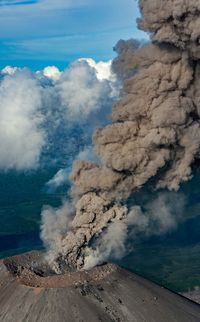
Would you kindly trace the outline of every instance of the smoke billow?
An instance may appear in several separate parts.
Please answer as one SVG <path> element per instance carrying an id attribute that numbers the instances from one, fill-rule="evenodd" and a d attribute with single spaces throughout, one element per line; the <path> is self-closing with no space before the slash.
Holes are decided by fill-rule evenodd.
<path id="1" fill-rule="evenodd" d="M 135 72 L 135 54 L 140 46 L 141 46 L 141 44 L 138 40 L 132 39 L 130 39 L 126 41 L 124 40 L 119 40 L 115 47 L 113 48 L 115 52 L 119 55 L 113 60 L 112 64 L 112 68 L 115 73 L 120 79 L 124 80 L 132 76 Z"/>
<path id="2" fill-rule="evenodd" d="M 49 251 L 47 255 L 47 259 L 49 263 L 50 263 L 54 270 L 59 272 L 55 261 L 55 257 L 58 253 L 62 251 L 62 246 L 61 242 L 62 238 L 66 235 L 74 210 L 72 206 L 66 201 L 64 201 L 62 207 L 56 210 L 49 206 L 44 208 L 42 214 L 42 221 L 41 228 L 42 230 L 41 237 L 43 240 L 45 247 L 49 249 Z"/>
<path id="3" fill-rule="evenodd" d="M 176 222 L 168 211 L 162 211 L 160 206 L 149 206 L 148 216 L 144 215 L 140 208 L 130 209 L 124 205 L 128 197 L 140 188 L 152 178 L 154 178 L 155 188 L 166 188 L 177 191 L 181 183 L 190 179 L 192 175 L 191 166 L 195 159 L 199 157 L 200 137 L 200 62 L 200 6 L 199 1 L 175 0 L 141 0 L 139 3 L 142 17 L 138 21 L 139 28 L 150 33 L 153 42 L 142 46 L 135 41 L 119 42 L 116 48 L 119 56 L 113 63 L 113 67 L 120 77 L 125 79 L 122 98 L 113 106 L 111 117 L 113 123 L 96 131 L 94 135 L 96 150 L 102 161 L 101 165 L 92 162 L 80 161 L 74 162 L 71 178 L 74 184 L 72 191 L 76 210 L 75 216 L 71 221 L 68 233 L 62 238 L 60 251 L 55 258 L 55 263 L 60 256 L 69 267 L 78 269 L 95 265 L 110 256 L 114 246 L 108 242 L 115 243 L 112 235 L 121 236 L 122 243 L 118 240 L 118 249 L 123 249 L 128 227 L 131 214 L 137 214 L 132 217 L 137 218 L 136 231 L 142 226 L 141 231 L 145 234 L 157 220 L 160 232 L 173 228 Z"/>
<path id="4" fill-rule="evenodd" d="M 147 203 L 142 206 L 134 206 L 129 209 L 129 211 L 124 219 L 119 221 L 115 221 L 111 226 L 110 224 L 102 235 L 97 240 L 93 249 L 86 253 L 84 265 L 84 269 L 89 269 L 103 262 L 108 259 L 119 259 L 125 255 L 127 251 L 132 251 L 134 248 L 134 242 L 141 238 L 142 238 L 164 234 L 173 230 L 177 227 L 178 223 L 183 220 L 183 213 L 185 205 L 185 197 L 181 194 L 178 195 L 174 193 L 161 193 L 152 201 Z M 130 243 L 126 240 L 128 235 Z"/>

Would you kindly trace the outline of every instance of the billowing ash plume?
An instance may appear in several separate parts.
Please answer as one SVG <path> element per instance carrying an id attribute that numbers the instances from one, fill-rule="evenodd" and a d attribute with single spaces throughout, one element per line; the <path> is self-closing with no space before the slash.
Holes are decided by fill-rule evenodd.
<path id="1" fill-rule="evenodd" d="M 68 266 L 75 268 L 90 267 L 88 260 L 102 248 L 99 243 L 112 228 L 119 224 L 128 226 L 127 221 L 131 212 L 124 204 L 128 197 L 152 178 L 154 178 L 156 188 L 167 188 L 171 190 L 178 190 L 181 182 L 189 180 L 192 174 L 191 169 L 192 164 L 199 154 L 200 140 L 200 41 L 200 3 L 196 0 L 139 0 L 142 18 L 138 20 L 139 28 L 150 33 L 152 43 L 141 46 L 136 42 L 119 42 L 117 48 L 119 56 L 114 62 L 114 70 L 123 78 L 131 77 L 125 81 L 123 95 L 121 99 L 114 105 L 111 117 L 113 123 L 95 132 L 94 139 L 96 150 L 103 162 L 100 166 L 92 162 L 78 161 L 74 163 L 71 179 L 74 183 L 72 194 L 76 203 L 76 214 L 70 225 L 69 232 L 61 239 L 61 249 L 55 261 L 61 256 Z M 102 261 L 101 254 L 97 254 Z M 94 264 L 99 263 L 95 259 Z M 143 215 L 139 217 L 143 220 Z"/>
<path id="2" fill-rule="evenodd" d="M 116 220 L 113 224 L 108 226 L 104 233 L 98 238 L 92 251 L 91 248 L 85 258 L 84 269 L 89 269 L 97 265 L 102 263 L 107 259 L 119 259 L 125 255 L 129 249 L 131 252 L 134 248 L 134 242 L 139 239 L 151 236 L 162 235 L 170 231 L 174 230 L 183 219 L 183 214 L 185 203 L 185 198 L 183 194 L 167 193 L 161 193 L 156 197 L 142 206 L 134 206 L 130 208 L 125 219 L 118 221 Z M 129 236 L 129 242 L 127 242 L 127 236 Z"/>
<path id="3" fill-rule="evenodd" d="M 119 55 L 113 60 L 112 64 L 112 68 L 115 73 L 120 79 L 124 80 L 134 75 L 135 73 L 135 53 L 141 45 L 139 41 L 134 39 L 130 39 L 126 41 L 124 40 L 119 40 L 116 45 L 113 49 Z"/>

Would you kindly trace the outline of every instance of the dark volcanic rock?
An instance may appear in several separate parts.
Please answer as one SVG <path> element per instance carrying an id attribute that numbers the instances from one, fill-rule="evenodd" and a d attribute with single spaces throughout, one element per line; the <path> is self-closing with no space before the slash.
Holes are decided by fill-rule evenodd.
<path id="1" fill-rule="evenodd" d="M 170 322 L 174 321 L 187 322 L 195 322 L 200 321 L 200 306 L 182 297 L 148 281 L 138 276 L 111 264 L 104 265 L 87 272 L 67 272 L 63 275 L 54 275 L 42 261 L 42 255 L 37 252 L 33 252 L 23 255 L 13 257 L 0 261 L 0 322 L 7 322 L 93 322 L 100 321 L 105 322 L 109 321 L 124 322 Z"/>

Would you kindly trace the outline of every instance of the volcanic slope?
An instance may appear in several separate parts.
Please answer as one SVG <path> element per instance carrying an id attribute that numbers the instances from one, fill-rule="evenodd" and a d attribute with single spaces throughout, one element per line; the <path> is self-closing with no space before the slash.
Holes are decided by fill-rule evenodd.
<path id="1" fill-rule="evenodd" d="M 89 271 L 75 272 L 67 272 L 63 275 L 51 275 L 45 266 L 37 266 L 41 261 L 41 254 L 37 252 L 33 252 L 22 255 L 13 257 L 0 261 L 0 322 L 7 322 L 79 322 L 113 321 L 120 322 L 176 322 L 195 322 L 200 321 L 200 306 L 174 293 L 138 276 L 116 266 L 112 264 L 108 264 L 97 267 Z"/>

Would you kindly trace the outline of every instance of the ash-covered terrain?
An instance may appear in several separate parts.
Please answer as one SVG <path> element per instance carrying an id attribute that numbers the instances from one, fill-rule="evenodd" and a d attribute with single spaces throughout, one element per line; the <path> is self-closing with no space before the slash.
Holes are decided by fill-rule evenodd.
<path id="1" fill-rule="evenodd" d="M 37 252 L 33 252 L 13 257 L 0 261 L 0 320 L 3 322 L 23 321 L 30 322 L 64 322 L 85 321 L 122 322 L 138 322 L 142 321 L 155 322 L 189 322 L 187 321 L 196 322 L 200 320 L 200 306 L 182 297 L 127 271 L 120 268 L 112 264 L 107 264 L 94 268 L 90 271 L 74 272 L 66 272 L 62 275 L 54 275 L 43 265 L 44 255 Z"/>

